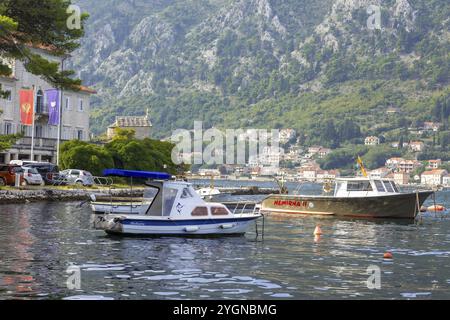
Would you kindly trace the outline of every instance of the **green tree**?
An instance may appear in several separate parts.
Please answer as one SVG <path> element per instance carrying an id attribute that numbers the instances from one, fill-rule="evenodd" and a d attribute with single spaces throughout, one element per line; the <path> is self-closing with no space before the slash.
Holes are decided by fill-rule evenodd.
<path id="1" fill-rule="evenodd" d="M 0 135 L 0 152 L 9 149 L 13 146 L 16 141 L 22 137 L 22 135 Z"/>
<path id="2" fill-rule="evenodd" d="M 443 151 L 447 151 L 449 147 L 450 143 L 450 131 L 445 131 L 440 133 L 440 139 L 441 147 Z"/>
<path id="3" fill-rule="evenodd" d="M 135 138 L 136 132 L 134 129 L 129 129 L 115 128 L 114 131 L 114 135 L 113 140 L 116 140 L 129 141 Z"/>
<path id="4" fill-rule="evenodd" d="M 61 169 L 82 169 L 90 172 L 94 175 L 101 176 L 104 169 L 113 168 L 114 164 L 112 157 L 107 150 L 100 146 L 77 140 L 74 140 L 61 144 Z"/>
<path id="5" fill-rule="evenodd" d="M 363 160 L 367 168 L 372 170 L 384 166 L 387 160 L 392 157 L 396 157 L 401 156 L 401 152 L 397 149 L 389 147 L 384 145 L 381 145 L 376 147 L 372 148 L 364 155 Z"/>
<path id="6" fill-rule="evenodd" d="M 400 139 L 398 144 L 398 148 L 399 150 L 403 149 L 404 139 L 403 135 L 399 137 L 401 138 Z"/>
<path id="7" fill-rule="evenodd" d="M 0 54 L 5 58 L 15 59 L 23 62 L 27 71 L 42 77 L 51 83 L 58 86 L 75 90 L 81 84 L 80 80 L 71 78 L 74 74 L 72 70 L 60 71 L 59 64 L 51 61 L 31 49 L 31 47 L 48 48 L 54 55 L 61 56 L 69 54 L 79 46 L 78 39 L 84 35 L 83 23 L 89 15 L 85 14 L 80 15 L 81 28 L 70 29 L 67 22 L 72 15 L 67 10 L 72 1 L 68 0 L 42 0 L 38 1 L 20 0 L 2 0 L 0 6 Z M 0 75 L 9 76 L 13 70 L 5 63 L 0 60 Z"/>
<path id="8" fill-rule="evenodd" d="M 165 171 L 176 174 L 178 169 L 173 163 L 171 159 L 171 155 L 174 145 L 168 142 L 163 142 L 150 139 L 139 140 L 134 138 L 129 132 L 121 131 L 121 138 L 116 138 L 105 146 L 109 153 L 112 157 L 114 162 L 114 166 L 118 168 L 132 170 L 155 171 Z"/>

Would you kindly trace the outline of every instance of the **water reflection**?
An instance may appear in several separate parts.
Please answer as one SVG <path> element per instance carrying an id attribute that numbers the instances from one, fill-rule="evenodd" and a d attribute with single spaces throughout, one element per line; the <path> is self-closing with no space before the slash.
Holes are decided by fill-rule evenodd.
<path id="1" fill-rule="evenodd" d="M 399 221 L 361 220 L 270 215 L 267 220 L 265 242 L 254 242 L 254 229 L 246 237 L 189 239 L 179 238 L 124 238 L 110 237 L 91 228 L 89 210 L 70 203 L 41 203 L 16 206 L 2 206 L 0 212 L 0 299 L 10 298 L 57 299 L 101 298 L 128 299 L 276 299 L 385 298 L 416 299 L 449 298 L 450 274 L 450 237 L 449 233 L 450 221 L 447 217 L 424 217 L 421 224 Z M 382 271 L 382 290 L 368 290 L 366 283 L 369 265 L 378 265 Z M 81 267 L 81 290 L 70 290 L 66 288 L 67 268 L 72 265 Z M 317 224 L 321 225 L 323 233 L 319 239 L 313 235 Z M 386 251 L 392 252 L 395 259 L 388 261 L 382 258 Z M 446 202 L 449 196 L 445 194 L 437 198 Z"/>

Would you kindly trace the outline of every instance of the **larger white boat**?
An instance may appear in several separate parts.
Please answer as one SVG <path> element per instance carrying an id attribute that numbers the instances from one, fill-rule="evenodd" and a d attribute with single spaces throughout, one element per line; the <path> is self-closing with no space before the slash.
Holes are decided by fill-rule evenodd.
<path id="1" fill-rule="evenodd" d="M 420 212 L 420 208 L 428 197 L 434 193 L 431 191 L 401 192 L 394 181 L 387 179 L 353 178 L 340 178 L 335 181 L 334 194 L 317 196 L 311 195 L 291 195 L 287 194 L 279 195 L 271 195 L 262 202 L 262 211 L 265 212 L 291 214 L 306 215 L 341 216 L 360 218 L 391 218 L 414 219 Z"/>
<path id="2" fill-rule="evenodd" d="M 104 176 L 115 176 L 141 178 L 149 179 L 146 183 L 146 189 L 143 196 L 144 200 L 138 214 L 114 214 L 96 215 L 94 224 L 95 228 L 103 230 L 110 234 L 133 235 L 223 235 L 245 234 L 249 226 L 262 216 L 257 209 L 250 213 L 241 213 L 231 212 L 225 205 L 218 203 L 208 203 L 203 200 L 190 183 L 181 181 L 172 181 L 170 175 L 162 173 L 131 171 L 111 169 L 104 172 Z"/>

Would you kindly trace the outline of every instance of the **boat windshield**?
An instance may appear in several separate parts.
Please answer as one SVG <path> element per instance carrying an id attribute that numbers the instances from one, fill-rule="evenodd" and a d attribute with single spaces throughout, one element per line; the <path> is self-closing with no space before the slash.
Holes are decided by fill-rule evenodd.
<path id="1" fill-rule="evenodd" d="M 170 188 L 165 188 L 164 191 L 164 197 L 163 201 L 164 205 L 163 210 L 163 216 L 170 216 L 171 214 L 172 209 L 178 193 L 178 189 Z"/>
<path id="2" fill-rule="evenodd" d="M 378 192 L 385 192 L 385 189 L 383 185 L 382 181 L 378 180 L 376 180 L 374 181 Z"/>
<path id="3" fill-rule="evenodd" d="M 347 184 L 347 191 L 373 191 L 370 181 L 349 181 Z"/>
<path id="4" fill-rule="evenodd" d="M 391 181 L 383 181 L 385 187 L 387 192 L 393 193 L 395 192 L 390 182 Z"/>
<path id="5" fill-rule="evenodd" d="M 399 193 L 400 192 L 398 187 L 395 182 L 391 181 L 392 186 L 396 193 Z"/>
<path id="6" fill-rule="evenodd" d="M 140 214 L 145 214 L 150 207 L 152 206 L 159 191 L 159 189 L 155 187 L 150 187 L 148 186 L 145 190 L 143 196 L 142 203 L 143 205 L 141 209 Z"/>

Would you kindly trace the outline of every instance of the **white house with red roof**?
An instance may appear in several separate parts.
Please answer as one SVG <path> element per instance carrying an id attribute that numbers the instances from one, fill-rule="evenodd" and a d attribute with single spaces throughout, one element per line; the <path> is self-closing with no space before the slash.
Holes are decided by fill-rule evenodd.
<path id="1" fill-rule="evenodd" d="M 442 185 L 444 181 L 444 177 L 448 175 L 447 171 L 442 169 L 439 169 L 435 170 L 425 171 L 421 176 L 421 184 L 425 185 L 432 186 Z"/>
<path id="2" fill-rule="evenodd" d="M 438 169 L 442 164 L 442 160 L 440 159 L 436 159 L 438 160 L 428 160 L 428 163 L 426 168 L 431 170 L 436 169 Z"/>

